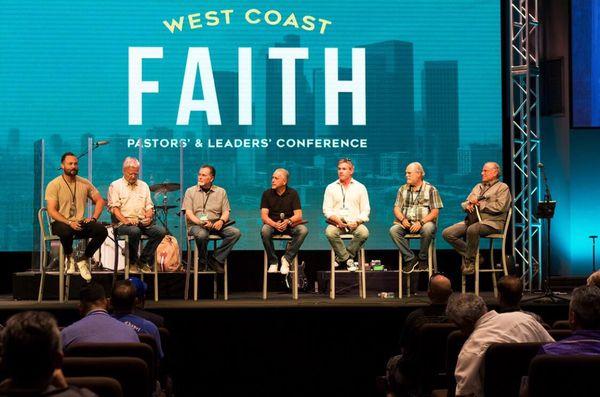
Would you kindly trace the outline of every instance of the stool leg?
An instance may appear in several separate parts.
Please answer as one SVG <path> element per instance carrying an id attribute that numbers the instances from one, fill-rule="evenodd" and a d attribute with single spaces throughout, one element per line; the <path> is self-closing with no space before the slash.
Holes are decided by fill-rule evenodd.
<path id="1" fill-rule="evenodd" d="M 114 229 L 112 229 L 113 235 L 113 240 L 115 245 L 114 250 L 114 257 L 113 270 L 112 285 L 113 289 L 116 282 L 118 269 L 119 261 L 119 247 L 120 249 L 118 237 Z"/>
<path id="2" fill-rule="evenodd" d="M 403 280 L 402 265 L 402 256 L 400 251 L 398 251 L 398 255 L 399 271 L 398 269 L 399 277 L 398 282 L 399 286 L 398 291 L 399 289 L 398 295 L 400 300 L 401 299 L 403 298 L 403 288 L 402 284 Z"/>
<path id="3" fill-rule="evenodd" d="M 192 264 L 191 259 L 192 261 L 192 246 L 189 239 L 187 239 L 187 249 L 186 262 L 187 262 L 185 279 L 184 298 L 184 300 L 188 300 L 189 292 L 190 271 Z"/>
<path id="4" fill-rule="evenodd" d="M 125 240 L 124 249 L 124 268 L 125 278 L 129 280 L 130 266 L 130 262 L 128 249 L 129 244 L 128 243 L 128 236 L 126 236 L 124 242 Z"/>
<path id="5" fill-rule="evenodd" d="M 266 251 L 263 251 L 263 286 L 262 299 L 265 300 L 267 299 L 267 284 L 268 280 L 267 267 L 268 258 L 267 257 Z"/>
<path id="6" fill-rule="evenodd" d="M 226 259 L 224 263 L 224 300 L 228 301 L 228 260 Z"/>
<path id="7" fill-rule="evenodd" d="M 361 265 L 362 263 L 360 256 L 361 256 L 361 251 L 359 250 L 358 254 L 357 252 L 358 258 L 358 265 L 357 263 L 358 269 L 357 274 L 358 278 L 359 294 L 359 298 L 364 298 L 363 295 L 363 287 L 362 270 L 363 270 Z"/>
<path id="8" fill-rule="evenodd" d="M 361 270 L 362 284 L 362 295 L 363 299 L 367 299 L 366 290 L 366 282 L 365 261 L 365 251 L 362 247 L 361 250 L 361 256 L 360 261 L 362 272 Z"/>
<path id="9" fill-rule="evenodd" d="M 59 249 L 59 301 L 64 303 L 65 299 L 65 259 L 64 250 L 62 246 L 62 244 L 60 244 Z"/>
<path id="10" fill-rule="evenodd" d="M 293 272 L 293 299 L 296 300 L 298 299 L 298 255 L 295 256 L 293 263 L 294 267 Z"/>
<path id="11" fill-rule="evenodd" d="M 199 258 L 199 254 L 198 252 L 199 250 L 197 246 L 195 251 L 194 249 L 194 287 L 193 285 L 194 290 L 193 294 L 194 296 L 193 298 L 195 302 L 196 301 L 198 300 L 198 274 Z"/>
<path id="12" fill-rule="evenodd" d="M 462 294 L 465 294 L 466 292 L 466 276 L 463 272 L 462 274 L 461 277 L 461 288 Z M 464 266 L 465 262 L 465 258 L 463 257 L 461 257 L 461 262 Z"/>
<path id="13" fill-rule="evenodd" d="M 411 282 L 412 274 L 414 273 L 409 273 L 411 274 L 407 274 L 407 297 L 410 297 L 411 293 Z"/>
<path id="14" fill-rule="evenodd" d="M 155 256 L 154 265 L 154 298 L 155 302 L 158 302 L 159 298 L 158 285 L 158 262 L 156 257 Z"/>
<path id="15" fill-rule="evenodd" d="M 494 297 L 498 297 L 497 283 L 496 270 L 494 264 L 494 257 L 493 253 L 494 249 L 493 244 L 493 239 L 490 239 L 490 264 L 492 276 L 493 285 Z"/>
<path id="16" fill-rule="evenodd" d="M 434 255 L 433 239 L 430 243 L 428 251 L 428 273 L 429 279 L 430 279 L 433 273 L 434 259 L 433 257 Z"/>
<path id="17" fill-rule="evenodd" d="M 41 256 L 40 279 L 40 283 L 38 291 L 38 302 L 42 302 L 43 294 L 45 278 L 47 252 L 46 251 L 47 245 L 45 240 L 42 241 L 43 247 Z"/>
<path id="18" fill-rule="evenodd" d="M 506 239 L 503 237 L 501 241 L 502 241 L 502 258 L 503 272 L 505 276 L 508 275 L 506 259 Z"/>
<path id="19" fill-rule="evenodd" d="M 479 261 L 480 253 L 479 248 L 476 254 L 475 263 L 474 268 L 475 266 L 475 293 L 478 297 L 479 293 Z"/>
<path id="20" fill-rule="evenodd" d="M 334 300 L 335 298 L 335 264 L 334 266 L 335 258 L 335 254 L 333 250 L 331 250 L 331 259 L 330 263 L 331 265 L 330 286 L 330 299 Z"/>
<path id="21" fill-rule="evenodd" d="M 213 298 L 215 301 L 218 297 L 218 273 L 214 272 L 213 285 Z M 215 253 L 217 249 L 217 240 L 213 240 L 214 245 L 213 247 Z M 208 265 L 208 249 L 207 251 L 206 260 Z"/>

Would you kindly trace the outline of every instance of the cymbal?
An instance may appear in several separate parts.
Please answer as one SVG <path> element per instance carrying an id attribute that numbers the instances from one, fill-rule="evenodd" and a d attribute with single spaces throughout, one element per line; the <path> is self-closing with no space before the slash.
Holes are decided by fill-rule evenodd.
<path id="1" fill-rule="evenodd" d="M 163 210 L 167 210 L 172 209 L 178 207 L 175 205 L 156 205 L 155 208 Z"/>
<path id="2" fill-rule="evenodd" d="M 164 183 L 160 183 L 150 186 L 150 191 L 155 192 L 167 192 L 176 191 L 180 189 L 180 184 L 178 183 L 174 183 L 166 182 Z"/>

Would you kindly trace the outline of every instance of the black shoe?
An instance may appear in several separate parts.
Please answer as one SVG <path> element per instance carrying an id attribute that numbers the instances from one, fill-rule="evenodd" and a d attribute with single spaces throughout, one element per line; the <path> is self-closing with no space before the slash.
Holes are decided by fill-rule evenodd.
<path id="1" fill-rule="evenodd" d="M 215 259 L 211 257 L 208 262 L 208 267 L 217 273 L 223 273 L 225 272 L 223 266 Z"/>
<path id="2" fill-rule="evenodd" d="M 423 260 L 419 259 L 418 261 L 417 270 L 421 271 L 425 271 L 429 269 L 429 264 L 427 259 Z"/>
<path id="3" fill-rule="evenodd" d="M 417 267 L 419 263 L 418 259 L 416 257 L 411 260 L 405 263 L 403 267 L 403 272 L 406 273 L 412 273 Z"/>

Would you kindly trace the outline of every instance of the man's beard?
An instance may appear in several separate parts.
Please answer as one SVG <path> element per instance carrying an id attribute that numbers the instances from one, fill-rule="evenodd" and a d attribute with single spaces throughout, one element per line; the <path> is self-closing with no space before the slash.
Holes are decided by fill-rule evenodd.
<path id="1" fill-rule="evenodd" d="M 78 173 L 78 169 L 72 169 L 67 172 L 68 175 L 72 176 L 76 176 Z"/>

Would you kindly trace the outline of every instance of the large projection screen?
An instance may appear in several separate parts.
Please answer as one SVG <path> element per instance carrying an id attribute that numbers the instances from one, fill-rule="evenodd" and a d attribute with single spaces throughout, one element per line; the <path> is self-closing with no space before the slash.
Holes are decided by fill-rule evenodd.
<path id="1" fill-rule="evenodd" d="M 356 165 L 354 177 L 367 186 L 371 204 L 369 249 L 395 249 L 388 232 L 393 220 L 392 208 L 408 162 L 420 161 L 426 169 L 426 180 L 438 187 L 444 204 L 439 223 L 440 230 L 464 217 L 459 204 L 479 179 L 482 163 L 502 160 L 501 12 L 499 0 L 296 1 L 260 2 L 236 1 L 191 2 L 187 1 L 7 1 L 3 2 L 0 29 L 0 94 L 2 101 L 0 164 L 5 192 L 0 197 L 1 251 L 32 251 L 32 235 L 37 232 L 34 218 L 34 142 L 43 138 L 46 144 L 45 183 L 56 176 L 62 152 L 82 153 L 87 147 L 87 137 L 111 142 L 93 151 L 93 182 L 105 197 L 110 182 L 120 177 L 123 157 L 143 153 L 143 178 L 147 183 L 180 182 L 180 148 L 183 144 L 184 189 L 195 184 L 199 165 L 206 163 L 216 166 L 216 184 L 227 189 L 234 217 L 243 235 L 235 249 L 261 250 L 259 202 L 275 168 L 282 167 L 291 171 L 290 186 L 298 190 L 310 232 L 303 249 L 328 249 L 321 202 L 326 185 L 336 180 L 336 160 L 349 156 Z M 168 204 L 179 205 L 179 192 L 169 194 Z M 173 214 L 168 222 L 176 226 L 178 218 Z M 80 174 L 87 176 L 85 159 Z"/>

